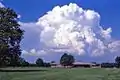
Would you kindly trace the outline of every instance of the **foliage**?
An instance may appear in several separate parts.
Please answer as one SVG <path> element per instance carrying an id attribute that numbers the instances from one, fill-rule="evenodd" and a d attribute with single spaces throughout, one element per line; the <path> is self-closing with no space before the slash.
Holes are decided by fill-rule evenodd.
<path id="1" fill-rule="evenodd" d="M 44 67 L 51 67 L 50 63 L 44 63 Z"/>
<path id="2" fill-rule="evenodd" d="M 55 61 L 51 61 L 51 63 L 57 63 Z"/>
<path id="3" fill-rule="evenodd" d="M 101 66 L 103 68 L 112 68 L 116 67 L 116 64 L 114 63 L 102 63 Z"/>
<path id="4" fill-rule="evenodd" d="M 66 54 L 68 53 L 64 53 L 61 58 L 60 60 L 60 64 L 64 66 L 71 66 L 72 64 L 75 60 L 73 56 L 71 55 Z"/>
<path id="5" fill-rule="evenodd" d="M 24 58 L 20 58 L 19 61 L 20 65 L 18 65 L 24 67 L 29 66 L 29 62 L 27 62 Z"/>
<path id="6" fill-rule="evenodd" d="M 44 65 L 44 63 L 42 59 L 40 58 L 39 57 L 36 61 L 36 65 L 40 67 L 43 67 Z"/>
<path id="7" fill-rule="evenodd" d="M 119 69 L 120 66 L 120 57 L 118 55 L 115 59 L 116 64 Z"/>
<path id="8" fill-rule="evenodd" d="M 20 26 L 18 23 L 17 15 L 12 9 L 8 8 L 1 8 L 0 6 L 0 66 L 11 65 L 15 66 L 16 65 L 18 64 L 19 58 L 21 54 L 20 46 L 20 42 L 23 37 L 23 30 L 21 30 L 19 26 Z"/>

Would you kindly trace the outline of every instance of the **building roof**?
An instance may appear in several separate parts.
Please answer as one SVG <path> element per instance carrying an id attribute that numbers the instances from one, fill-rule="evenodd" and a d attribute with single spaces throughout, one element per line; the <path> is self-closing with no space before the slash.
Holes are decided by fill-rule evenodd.
<path id="1" fill-rule="evenodd" d="M 74 62 L 73 65 L 97 65 L 93 63 L 83 62 Z M 49 63 L 53 66 L 57 66 L 61 64 L 53 63 Z"/>
<path id="2" fill-rule="evenodd" d="M 81 62 L 74 62 L 73 65 L 97 65 L 93 63 Z"/>

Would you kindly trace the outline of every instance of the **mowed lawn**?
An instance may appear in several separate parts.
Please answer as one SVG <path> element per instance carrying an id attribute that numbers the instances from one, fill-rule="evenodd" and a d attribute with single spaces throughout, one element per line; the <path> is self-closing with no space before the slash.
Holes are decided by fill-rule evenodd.
<path id="1" fill-rule="evenodd" d="M 4 68 L 4 70 L 2 69 L 0 69 L 0 80 L 120 80 L 120 70 L 118 69 L 107 69 L 97 68 L 99 69 L 95 68 L 76 68 L 68 69 L 52 68 Z"/>

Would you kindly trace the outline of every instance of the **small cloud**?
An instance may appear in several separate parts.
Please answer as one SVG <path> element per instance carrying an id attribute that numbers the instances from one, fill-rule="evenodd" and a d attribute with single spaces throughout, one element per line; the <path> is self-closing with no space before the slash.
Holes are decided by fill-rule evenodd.
<path id="1" fill-rule="evenodd" d="M 22 52 L 22 56 L 34 56 L 39 57 L 47 54 L 45 50 L 39 50 L 37 51 L 36 49 L 32 49 L 28 51 L 24 50 Z"/>
<path id="2" fill-rule="evenodd" d="M 5 7 L 1 2 L 0 3 L 0 7 Z"/>
<path id="3" fill-rule="evenodd" d="M 20 16 L 19 13 L 17 18 L 21 18 L 21 14 Z"/>

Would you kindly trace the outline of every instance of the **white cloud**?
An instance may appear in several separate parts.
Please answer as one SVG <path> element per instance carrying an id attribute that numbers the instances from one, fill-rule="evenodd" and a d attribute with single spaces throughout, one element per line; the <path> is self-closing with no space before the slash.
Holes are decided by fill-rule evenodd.
<path id="1" fill-rule="evenodd" d="M 37 50 L 35 49 L 31 49 L 29 52 L 25 50 L 22 51 L 22 56 L 27 56 L 25 55 L 30 56 L 34 56 L 38 57 L 46 54 L 46 51 L 42 50 L 35 51 Z"/>
<path id="2" fill-rule="evenodd" d="M 19 23 L 22 27 L 21 28 L 25 30 L 30 30 L 31 31 L 41 33 L 39 32 L 43 29 L 41 27 L 36 24 L 37 23 L 31 22 L 27 23 L 19 22 Z"/>
<path id="3" fill-rule="evenodd" d="M 19 13 L 17 18 L 21 18 L 21 14 L 20 16 Z"/>
<path id="4" fill-rule="evenodd" d="M 100 24 L 100 14 L 92 10 L 85 10 L 73 3 L 68 4 L 70 5 L 61 6 L 63 7 L 57 6 L 50 11 L 46 14 L 44 16 L 40 17 L 38 21 L 34 23 L 22 23 L 22 25 L 25 30 L 28 29 L 27 31 L 30 29 L 31 34 L 28 34 L 32 36 L 33 34 L 37 32 L 37 35 L 39 35 L 40 45 L 43 47 L 40 49 L 46 52 L 44 53 L 48 53 L 50 55 L 52 53 L 49 53 L 52 49 L 52 52 L 68 52 L 77 55 L 82 55 L 97 56 L 101 56 L 109 52 L 111 53 L 116 52 L 116 54 L 119 50 L 118 47 L 120 47 L 120 41 L 114 41 L 111 35 L 112 30 L 111 28 L 105 29 L 104 30 Z M 40 52 L 33 49 L 31 53 L 35 52 L 36 54 L 34 55 L 41 54 Z M 24 26 L 28 26 L 29 24 L 29 28 Z M 45 45 L 42 45 L 40 44 L 44 44 Z"/>
<path id="5" fill-rule="evenodd" d="M 120 52 L 120 41 L 115 41 L 113 42 L 108 45 L 109 50 L 114 53 L 116 53 Z"/>
<path id="6" fill-rule="evenodd" d="M 42 28 L 37 25 L 35 25 L 37 24 L 33 22 L 27 23 L 25 23 L 19 22 L 20 26 L 21 24 L 21 29 L 25 30 L 24 35 L 24 37 L 21 43 L 22 47 L 21 45 L 22 49 L 23 49 L 27 50 L 25 49 L 31 50 L 29 49 L 34 48 L 37 49 L 35 48 L 40 47 L 40 34 L 42 33 L 40 33 L 42 29 Z"/>
<path id="7" fill-rule="evenodd" d="M 0 3 L 0 7 L 5 7 L 1 2 Z"/>
<path id="8" fill-rule="evenodd" d="M 47 46 L 51 47 L 51 45 L 57 48 L 67 48 L 68 50 L 72 50 L 71 49 L 78 54 L 85 54 L 89 51 L 90 54 L 91 52 L 91 55 L 98 55 L 98 51 L 100 56 L 101 55 L 105 53 L 104 52 L 108 44 L 104 43 L 111 39 L 111 32 L 112 32 L 111 28 L 109 28 L 106 30 L 105 30 L 99 25 L 100 21 L 100 15 L 96 12 L 92 10 L 84 10 L 80 7 L 75 4 L 71 3 L 71 4 L 60 7 L 58 6 L 54 8 L 53 9 L 53 10 L 48 12 L 47 14 L 40 18 L 39 17 L 39 21 L 36 23 L 44 28 L 43 29 L 40 35 L 41 35 L 40 40 L 41 38 L 41 42 L 45 43 Z"/>

